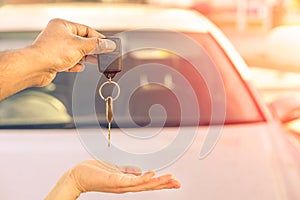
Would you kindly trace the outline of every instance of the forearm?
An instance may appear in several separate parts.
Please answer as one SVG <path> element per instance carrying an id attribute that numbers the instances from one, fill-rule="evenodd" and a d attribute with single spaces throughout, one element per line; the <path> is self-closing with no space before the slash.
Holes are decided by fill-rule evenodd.
<path id="1" fill-rule="evenodd" d="M 74 200 L 78 198 L 80 196 L 81 192 L 76 188 L 76 184 L 74 181 L 74 179 L 70 178 L 71 174 L 69 171 L 63 175 L 50 192 L 45 198 L 45 200 Z"/>
<path id="2" fill-rule="evenodd" d="M 43 86 L 46 81 L 44 79 L 52 78 L 50 76 L 55 76 L 55 72 L 51 72 L 50 70 L 44 70 L 48 68 L 44 66 L 46 63 L 41 61 L 41 52 L 37 51 L 31 46 L 28 47 L 23 49 L 1 52 L 0 53 L 0 100 L 1 100 L 19 91 L 29 87 L 39 86 Z"/>

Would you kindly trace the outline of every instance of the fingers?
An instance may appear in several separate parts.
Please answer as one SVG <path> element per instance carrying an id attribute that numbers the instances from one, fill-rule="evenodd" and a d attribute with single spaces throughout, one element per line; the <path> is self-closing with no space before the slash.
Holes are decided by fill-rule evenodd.
<path id="1" fill-rule="evenodd" d="M 79 72 L 83 71 L 85 67 L 83 66 L 85 65 L 79 63 L 74 66 L 66 70 L 66 72 Z"/>
<path id="2" fill-rule="evenodd" d="M 111 40 L 107 39 L 101 39 L 97 38 L 97 45 L 95 49 L 88 54 L 98 54 L 110 52 L 114 50 L 115 50 L 116 46 L 116 43 Z"/>
<path id="3" fill-rule="evenodd" d="M 88 55 L 86 56 L 84 61 L 91 64 L 97 65 L 98 64 L 98 60 L 96 55 Z"/>
<path id="4" fill-rule="evenodd" d="M 175 180 L 173 176 L 171 175 L 166 175 L 159 177 L 155 178 L 150 181 L 146 183 L 142 186 L 134 188 L 138 191 L 151 190 L 174 189 L 177 189 L 181 187 L 179 181 Z"/>
<path id="5" fill-rule="evenodd" d="M 78 44 L 81 48 L 84 55 L 89 55 L 106 53 L 114 51 L 116 47 L 116 44 L 112 40 L 95 38 L 79 38 L 78 36 Z"/>
<path id="6" fill-rule="evenodd" d="M 181 185 L 179 181 L 175 180 L 170 180 L 168 183 L 161 185 L 153 189 L 155 189 L 155 190 L 170 189 L 177 189 L 181 188 Z"/>
<path id="7" fill-rule="evenodd" d="M 113 51 L 116 47 L 116 45 L 113 41 L 105 39 L 99 39 L 106 37 L 95 30 L 85 25 L 67 21 L 64 21 L 64 22 L 71 32 L 75 35 L 79 36 L 82 41 L 81 44 L 82 46 L 82 42 L 86 43 L 87 44 L 83 46 L 83 50 L 85 55 L 90 54 L 97 54 L 109 52 Z"/>
<path id="8" fill-rule="evenodd" d="M 140 176 L 136 176 L 131 174 L 125 174 L 124 176 L 120 177 L 120 187 L 128 187 L 140 185 L 151 180 L 151 178 L 155 176 L 155 172 L 153 171 L 149 171 Z"/>
<path id="9" fill-rule="evenodd" d="M 117 186 L 121 188 L 135 187 L 147 183 L 147 185 L 145 185 L 151 189 L 155 189 L 154 186 L 158 188 L 172 188 L 178 185 L 179 185 L 179 183 L 175 181 L 172 175 L 167 175 L 160 177 L 156 178 L 152 178 L 156 175 L 154 171 L 149 171 L 141 175 L 142 173 L 141 169 L 139 167 L 131 166 L 118 166 L 109 162 L 105 161 L 89 160 L 84 163 L 94 166 L 100 167 L 101 169 L 108 170 L 108 172 L 113 173 L 117 173 L 115 177 L 112 182 Z M 173 180 L 172 182 L 168 182 L 169 180 Z M 118 176 L 119 178 L 116 177 Z"/>
<path id="10" fill-rule="evenodd" d="M 119 168 L 121 172 L 125 173 L 126 174 L 132 174 L 138 176 L 142 174 L 142 170 L 138 167 L 132 166 L 120 166 Z"/>
<path id="11" fill-rule="evenodd" d="M 94 166 L 96 166 L 102 169 L 107 170 L 110 172 L 117 172 L 126 174 L 130 174 L 134 175 L 139 176 L 142 174 L 142 170 L 138 167 L 134 166 L 119 166 L 115 164 L 111 163 L 107 161 L 101 160 L 87 160 L 83 162 L 85 163 Z"/>
<path id="12" fill-rule="evenodd" d="M 121 193 L 130 192 L 136 192 L 153 190 L 172 189 L 177 189 L 181 187 L 179 182 L 177 180 L 176 181 L 172 175 L 163 175 L 165 176 L 155 177 L 157 178 L 152 178 L 148 181 L 143 183 L 144 184 L 139 184 L 134 186 L 119 188 L 119 192 Z"/>
<path id="13" fill-rule="evenodd" d="M 133 188 L 130 189 L 133 189 L 135 191 L 155 190 L 170 189 L 176 189 L 180 188 L 180 184 L 177 180 L 176 181 L 172 175 L 166 175 L 159 177 L 151 179 L 151 180 L 143 185 L 138 186 Z"/>
<path id="14" fill-rule="evenodd" d="M 82 51 L 84 55 L 86 55 L 92 52 L 97 54 L 102 53 L 109 52 L 114 50 L 116 45 L 113 41 L 109 40 L 101 40 L 98 38 L 104 38 L 105 36 L 88 26 L 82 24 L 76 23 L 61 19 L 56 18 L 51 20 L 48 25 L 51 29 L 52 30 L 57 30 L 59 29 L 66 30 L 69 34 L 74 36 L 75 41 L 74 41 Z"/>
<path id="15" fill-rule="evenodd" d="M 169 174 L 158 177 L 154 177 L 156 172 L 152 171 L 149 171 L 139 176 L 141 170 L 136 167 L 128 166 L 118 167 L 118 166 L 105 161 L 104 162 L 95 160 L 86 160 L 73 168 L 71 172 L 72 176 L 71 177 L 74 181 L 77 189 L 83 192 L 89 191 L 93 191 L 113 193 L 140 192 L 143 191 L 168 189 L 180 188 L 180 184 L 173 176 Z"/>
<path id="16" fill-rule="evenodd" d="M 85 161 L 84 162 L 84 163 L 89 165 L 94 166 L 101 169 L 108 171 L 108 172 L 121 173 L 118 166 L 114 164 L 107 161 L 101 160 L 87 160 Z"/>
<path id="17" fill-rule="evenodd" d="M 41 51 L 48 55 L 47 57 L 51 58 L 56 57 L 55 62 L 51 59 L 47 59 L 45 63 L 47 64 L 46 67 L 54 71 L 59 72 L 63 71 L 74 72 L 79 72 L 83 70 L 84 66 L 78 62 L 82 61 L 90 61 L 90 56 L 88 60 L 87 59 L 87 55 L 104 53 L 112 51 L 116 48 L 116 44 L 113 41 L 105 39 L 102 40 L 105 36 L 99 33 L 95 30 L 85 25 L 80 24 L 68 21 L 61 19 L 54 19 L 49 22 L 47 26 L 39 35 L 32 45 Z M 92 62 L 97 64 L 97 60 L 93 59 Z"/>
<path id="18" fill-rule="evenodd" d="M 76 23 L 61 19 L 57 18 L 56 19 L 52 19 L 49 23 L 50 24 L 62 24 L 66 26 L 71 32 L 72 33 L 79 36 L 83 37 L 92 38 L 104 38 L 104 35 L 103 35 L 99 33 L 93 29 L 87 26 L 82 24 Z"/>
<path id="19" fill-rule="evenodd" d="M 103 39 L 99 39 L 99 40 L 101 43 L 95 47 L 94 45 L 93 47 L 94 49 L 85 56 L 81 61 L 86 62 L 92 64 L 96 64 L 97 66 L 98 62 L 97 55 L 94 54 L 98 54 L 105 53 L 113 51 L 116 47 L 114 42 L 110 40 Z M 109 41 L 110 42 L 105 42 L 107 41 Z M 106 44 L 109 43 L 111 44 Z M 104 42 L 102 42 L 103 40 Z M 102 44 L 103 43 L 105 44 Z"/>

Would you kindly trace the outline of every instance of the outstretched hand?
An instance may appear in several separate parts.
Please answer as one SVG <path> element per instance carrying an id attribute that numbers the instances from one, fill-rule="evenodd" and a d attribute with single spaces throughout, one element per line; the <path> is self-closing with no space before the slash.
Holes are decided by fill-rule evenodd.
<path id="1" fill-rule="evenodd" d="M 68 21 L 61 19 L 52 19 L 48 24 L 46 28 L 42 31 L 33 43 L 31 47 L 41 53 L 43 59 L 44 67 L 49 67 L 46 69 L 52 73 L 45 81 L 43 85 L 50 83 L 55 76 L 57 72 L 65 71 L 72 72 L 78 72 L 83 70 L 84 66 L 79 61 L 85 61 L 86 56 L 92 53 L 103 53 L 112 51 L 116 48 L 115 43 L 109 40 L 100 39 L 106 37 L 95 30 L 85 25 L 80 24 Z"/>
<path id="2" fill-rule="evenodd" d="M 102 161 L 91 160 L 87 160 L 77 165 L 67 172 L 60 180 L 54 188 L 49 194 L 46 199 L 50 200 L 51 199 L 76 199 L 81 193 L 90 191 L 112 193 L 116 193 L 137 192 L 153 190 L 172 189 L 180 188 L 180 183 L 170 174 L 155 177 L 155 172 L 151 171 L 142 174 L 140 168 L 129 166 L 122 166 L 122 167 Z"/>
<path id="3" fill-rule="evenodd" d="M 115 50 L 116 44 L 108 39 L 103 39 L 105 36 L 99 33 L 95 30 L 85 25 L 67 21 L 62 19 L 52 19 L 32 44 L 22 49 L 0 52 L 0 68 L 1 72 L 0 77 L 0 100 L 1 100 L 17 92 L 30 87 L 41 87 L 49 84 L 55 77 L 58 72 L 66 71 L 69 72 L 78 72 L 84 70 L 84 65 L 82 65 L 82 61 L 90 62 L 93 58 L 90 54 L 99 54 Z"/>

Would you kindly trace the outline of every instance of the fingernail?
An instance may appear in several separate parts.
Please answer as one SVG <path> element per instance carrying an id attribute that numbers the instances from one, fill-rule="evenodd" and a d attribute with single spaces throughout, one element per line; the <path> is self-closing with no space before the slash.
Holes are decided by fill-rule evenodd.
<path id="1" fill-rule="evenodd" d="M 175 189 L 177 189 L 181 188 L 181 185 L 179 181 L 172 179 L 172 181 L 171 179 L 169 183 L 173 185 L 171 186 Z"/>
<path id="2" fill-rule="evenodd" d="M 181 186 L 180 184 L 176 184 L 174 187 L 174 189 L 178 189 L 182 187 Z"/>
<path id="3" fill-rule="evenodd" d="M 90 54 L 98 54 L 114 51 L 116 47 L 116 45 L 114 41 L 107 39 L 102 39 L 98 38 L 97 40 L 98 45 L 97 46 Z"/>
<path id="4" fill-rule="evenodd" d="M 149 172 L 145 172 L 143 176 L 147 177 L 146 178 L 146 181 L 149 181 L 154 175 L 155 177 L 155 172 L 153 171 L 147 171 Z"/>
<path id="5" fill-rule="evenodd" d="M 116 43 L 114 41 L 107 39 L 99 39 L 98 41 L 98 45 L 100 49 L 107 50 L 111 50 L 111 51 L 115 50 L 116 46 Z"/>

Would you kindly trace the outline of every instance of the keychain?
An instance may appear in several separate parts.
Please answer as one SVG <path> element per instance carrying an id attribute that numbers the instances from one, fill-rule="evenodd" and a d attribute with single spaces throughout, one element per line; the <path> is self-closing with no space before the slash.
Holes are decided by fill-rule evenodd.
<path id="1" fill-rule="evenodd" d="M 108 146 L 110 146 L 110 143 L 111 123 L 113 120 L 113 101 L 114 101 L 119 97 L 120 93 L 120 89 L 119 84 L 111 80 L 111 77 L 110 79 L 102 84 L 99 89 L 99 95 L 106 103 L 106 119 L 108 123 Z M 117 90 L 117 95 L 114 97 L 110 96 L 106 97 L 103 96 L 102 91 L 103 87 L 108 84 L 114 84 L 116 86 Z"/>
<path id="2" fill-rule="evenodd" d="M 116 74 L 122 70 L 122 51 L 121 42 L 120 38 L 104 38 L 111 40 L 115 42 L 116 46 L 115 50 L 112 52 L 100 54 L 97 55 L 98 63 L 98 67 L 99 71 L 105 75 L 108 80 L 101 85 L 99 89 L 99 96 L 105 101 L 106 109 L 106 118 L 108 125 L 108 146 L 110 146 L 110 140 L 111 124 L 113 120 L 113 101 L 114 101 L 119 97 L 120 93 L 120 87 L 117 82 L 112 81 L 112 80 Z M 103 97 L 102 91 L 105 85 L 109 85 L 107 84 L 114 84 L 117 89 L 117 95 L 114 97 L 111 95 L 107 97 Z"/>

